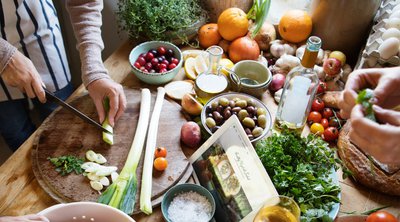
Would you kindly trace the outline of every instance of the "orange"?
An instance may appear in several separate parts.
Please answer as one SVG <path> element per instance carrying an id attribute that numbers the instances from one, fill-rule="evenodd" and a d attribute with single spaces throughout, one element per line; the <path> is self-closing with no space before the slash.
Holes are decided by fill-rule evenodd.
<path id="1" fill-rule="evenodd" d="M 311 33 L 312 29 L 312 20 L 308 13 L 304 11 L 300 10 L 290 10 L 286 12 L 281 18 L 278 26 L 280 35 L 283 39 L 293 43 L 298 43 L 303 41 L 307 39 Z"/>
<path id="2" fill-rule="evenodd" d="M 232 42 L 229 48 L 229 57 L 231 61 L 235 63 L 240 61 L 243 60 L 257 60 L 260 54 L 260 49 L 256 41 L 248 36 L 244 36 L 236 39 Z"/>
<path id="3" fill-rule="evenodd" d="M 218 25 L 215 23 L 204 24 L 199 30 L 198 33 L 199 42 L 201 47 L 206 48 L 207 48 L 213 45 L 217 45 L 221 39 L 222 38 L 218 31 Z"/>
<path id="4" fill-rule="evenodd" d="M 231 41 L 235 39 L 246 35 L 248 31 L 248 21 L 246 13 L 242 10 L 238 8 L 228 8 L 221 13 L 218 19 L 218 29 L 221 36 L 226 40 Z"/>

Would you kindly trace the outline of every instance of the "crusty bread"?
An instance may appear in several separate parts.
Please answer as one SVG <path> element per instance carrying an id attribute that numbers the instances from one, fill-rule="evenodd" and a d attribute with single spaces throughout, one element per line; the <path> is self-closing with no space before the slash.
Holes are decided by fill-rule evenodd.
<path id="1" fill-rule="evenodd" d="M 338 141 L 338 153 L 340 157 L 343 161 L 345 165 L 349 170 L 353 172 L 353 175 L 356 181 L 370 188 L 378 191 L 384 193 L 392 195 L 400 196 L 400 169 L 388 167 L 386 168 L 373 161 L 372 161 L 357 147 L 349 140 L 349 130 L 351 126 L 350 120 L 343 127 L 340 133 Z"/>

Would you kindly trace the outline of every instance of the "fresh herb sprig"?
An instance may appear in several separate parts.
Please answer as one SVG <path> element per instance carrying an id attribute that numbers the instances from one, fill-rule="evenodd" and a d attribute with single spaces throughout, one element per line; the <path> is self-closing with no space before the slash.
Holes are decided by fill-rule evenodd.
<path id="1" fill-rule="evenodd" d="M 359 92 L 357 97 L 356 99 L 356 103 L 362 105 L 365 111 L 365 117 L 375 122 L 376 122 L 376 120 L 373 109 L 373 105 L 372 100 L 374 97 L 374 93 L 372 89 L 368 89 L 368 88 Z"/>
<path id="2" fill-rule="evenodd" d="M 61 174 L 63 176 L 67 175 L 73 172 L 74 172 L 79 175 L 83 173 L 83 168 L 82 170 L 81 166 L 84 162 L 84 158 L 80 158 L 70 155 L 66 155 L 68 156 L 52 157 L 48 157 L 48 159 L 56 168 L 55 170 Z"/>
<path id="3" fill-rule="evenodd" d="M 181 39 L 186 37 L 181 31 L 189 28 L 203 16 L 205 16 L 205 11 L 200 6 L 198 0 L 170 0 L 166 1 L 162 0 L 120 0 L 118 4 L 118 9 L 117 13 L 121 26 L 121 28 L 129 33 L 130 37 L 137 39 L 145 37 L 154 40 L 170 40 L 166 33 L 167 31 L 171 32 Z"/>
<path id="4" fill-rule="evenodd" d="M 333 182 L 330 176 L 338 167 L 334 156 L 335 150 L 329 147 L 327 143 L 320 138 L 313 135 L 303 138 L 297 133 L 285 130 L 280 134 L 275 134 L 264 140 L 259 141 L 256 145 L 256 151 L 264 166 L 272 180 L 279 194 L 294 198 L 299 205 L 302 213 L 301 222 L 316 221 L 329 221 L 328 213 L 332 209 L 333 205 L 339 202 L 340 186 Z"/>

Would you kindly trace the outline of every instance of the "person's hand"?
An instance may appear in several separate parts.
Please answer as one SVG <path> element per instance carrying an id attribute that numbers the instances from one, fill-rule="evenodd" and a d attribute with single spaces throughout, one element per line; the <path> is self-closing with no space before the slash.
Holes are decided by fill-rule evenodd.
<path id="1" fill-rule="evenodd" d="M 346 119 L 350 117 L 351 110 L 354 107 L 358 92 L 365 88 L 374 88 L 374 103 L 382 107 L 387 108 L 392 108 L 400 103 L 400 67 L 395 67 L 393 68 L 363 69 L 357 70 L 351 73 L 346 83 L 345 89 L 342 93 L 341 100 L 339 103 L 341 117 Z"/>
<path id="2" fill-rule="evenodd" d="M 0 217 L 0 222 L 50 222 L 46 217 L 32 214 L 28 215 L 22 216 L 12 216 Z"/>
<path id="3" fill-rule="evenodd" d="M 32 62 L 20 52 L 17 49 L 16 51 L 5 68 L 2 74 L 2 78 L 6 84 L 11 86 L 16 87 L 24 93 L 26 93 L 29 98 L 33 98 L 37 97 L 41 103 L 47 102 L 46 101 L 45 93 L 42 87 L 43 83 L 40 76 Z"/>
<path id="4" fill-rule="evenodd" d="M 126 98 L 122 86 L 110 79 L 98 79 L 91 83 L 87 87 L 88 91 L 95 104 L 99 116 L 99 120 L 102 124 L 105 118 L 105 111 L 103 106 L 103 102 L 104 98 L 109 97 L 110 107 L 108 115 L 109 122 L 111 126 L 114 126 L 115 122 L 123 113 L 126 107 Z"/>
<path id="5" fill-rule="evenodd" d="M 350 121 L 352 126 L 349 133 L 350 140 L 366 153 L 371 155 L 376 159 L 382 163 L 400 165 L 400 112 L 392 111 L 394 110 L 384 109 L 375 105 L 373 107 L 375 114 L 375 116 L 378 122 L 371 121 L 364 116 L 362 105 L 357 105 L 352 109 Z"/>

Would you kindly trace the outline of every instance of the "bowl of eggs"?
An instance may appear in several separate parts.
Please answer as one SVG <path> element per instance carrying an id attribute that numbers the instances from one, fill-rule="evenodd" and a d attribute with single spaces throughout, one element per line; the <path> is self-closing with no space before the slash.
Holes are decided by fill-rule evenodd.
<path id="1" fill-rule="evenodd" d="M 129 61 L 132 67 L 133 72 L 137 78 L 146 83 L 153 85 L 159 85 L 164 84 L 172 80 L 177 74 L 182 67 L 183 59 L 181 51 L 178 47 L 173 44 L 169 42 L 163 41 L 148 41 L 138 45 L 132 49 L 129 55 Z"/>

